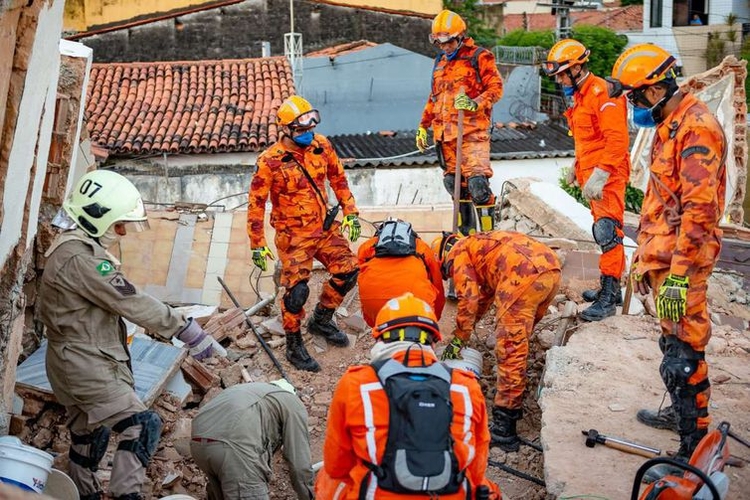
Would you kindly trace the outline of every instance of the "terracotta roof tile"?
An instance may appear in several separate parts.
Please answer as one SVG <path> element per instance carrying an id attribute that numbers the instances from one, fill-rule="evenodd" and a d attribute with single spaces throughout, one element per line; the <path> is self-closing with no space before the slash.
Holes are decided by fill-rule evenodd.
<path id="1" fill-rule="evenodd" d="M 94 64 L 91 72 L 86 109 L 88 129 L 93 142 L 115 154 L 124 156 L 160 153 L 199 153 L 257 151 L 276 141 L 278 137 L 274 116 L 282 101 L 295 92 L 291 69 L 285 57 L 255 59 L 171 62 Z"/>
<path id="2" fill-rule="evenodd" d="M 325 48 L 305 54 L 306 57 L 321 57 L 326 56 L 332 58 L 353 52 L 355 52 L 379 45 L 375 43 L 365 40 L 358 40 L 360 41 L 351 42 Z"/>
<path id="3" fill-rule="evenodd" d="M 609 28 L 615 31 L 642 31 L 643 21 L 643 5 L 633 5 L 624 7 L 609 8 L 598 10 L 571 12 L 574 25 L 579 24 L 591 25 Z M 533 31 L 555 29 L 556 17 L 549 13 L 532 13 L 526 14 L 528 29 Z M 523 28 L 523 14 L 508 14 L 503 17 L 504 29 L 508 32 Z"/>

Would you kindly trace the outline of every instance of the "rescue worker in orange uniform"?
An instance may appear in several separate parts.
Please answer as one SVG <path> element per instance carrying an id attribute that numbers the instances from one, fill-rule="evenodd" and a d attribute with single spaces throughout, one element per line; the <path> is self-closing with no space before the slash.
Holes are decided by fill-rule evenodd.
<path id="1" fill-rule="evenodd" d="M 723 130 L 712 112 L 695 96 L 680 91 L 676 81 L 675 58 L 660 47 L 650 44 L 640 44 L 626 50 L 615 63 L 612 74 L 612 94 L 624 93 L 633 109 L 633 121 L 640 127 L 657 127 L 651 151 L 650 179 L 642 206 L 637 249 L 630 275 L 639 293 L 653 291 L 662 332 L 659 343 L 663 356 L 660 373 L 671 399 L 671 405 L 658 411 L 640 410 L 637 416 L 640 421 L 653 427 L 673 429 L 681 435 L 677 458 L 687 461 L 701 439 L 706 435 L 710 420 L 708 412 L 710 392 L 708 369 L 704 352 L 711 336 L 711 323 L 707 307 L 707 281 L 719 256 L 722 233 L 719 224 L 725 205 L 726 177 L 725 162 L 727 148 Z"/>
<path id="2" fill-rule="evenodd" d="M 496 309 L 495 352 L 498 367 L 491 429 L 492 443 L 507 452 L 518 451 L 520 444 L 515 423 L 522 418 L 523 395 L 526 388 L 526 376 L 529 340 L 534 327 L 544 316 L 559 287 L 561 275 L 561 265 L 554 250 L 519 232 L 492 231 L 460 238 L 453 234 L 446 234 L 432 242 L 439 259 L 444 280 L 453 278 L 458 299 L 455 329 L 452 340 L 443 352 L 442 359 L 454 359 L 460 357 L 460 351 L 469 341 L 474 327 L 493 303 Z"/>
<path id="3" fill-rule="evenodd" d="M 359 293 L 362 312 L 365 322 L 371 327 L 375 326 L 376 315 L 387 301 L 409 291 L 430 305 L 439 319 L 442 313 L 445 302 L 444 288 L 439 265 L 431 248 L 414 232 L 410 223 L 399 220 L 387 220 L 380 227 L 374 236 L 360 246 L 358 256 L 360 272 L 358 278 Z"/>
<path id="4" fill-rule="evenodd" d="M 579 317 L 587 321 L 598 321 L 616 314 L 616 306 L 622 304 L 620 282 L 625 266 L 623 223 L 625 192 L 630 173 L 629 140 L 625 98 L 609 98 L 606 81 L 590 72 L 587 66 L 590 52 L 585 46 L 576 40 L 564 39 L 553 46 L 543 67 L 546 74 L 554 78 L 562 87 L 565 94 L 573 99 L 573 105 L 565 113 L 574 139 L 576 160 L 568 178 L 568 184 L 582 186 L 583 194 L 589 202 L 594 223 L 592 229 L 594 240 L 600 246 L 602 253 L 599 261 L 600 279 L 600 289 L 586 290 L 583 294 L 584 299 L 594 303 L 582 312 Z"/>
<path id="5" fill-rule="evenodd" d="M 319 471 L 315 486 L 315 495 L 318 500 L 367 498 L 386 499 L 407 498 L 476 499 L 501 499 L 499 487 L 486 477 L 490 442 L 485 401 L 480 386 L 473 373 L 460 369 L 447 370 L 437 359 L 433 347 L 441 338 L 435 313 L 427 303 L 408 293 L 388 301 L 378 314 L 373 334 L 377 341 L 371 351 L 372 365 L 351 366 L 337 384 L 329 411 L 324 450 L 323 468 Z M 393 377 L 381 379 L 385 372 L 392 374 L 410 368 L 424 374 L 415 376 L 417 391 L 438 392 L 431 375 L 439 375 L 444 383 L 445 397 L 419 406 L 418 416 L 405 436 L 395 430 L 402 406 L 391 402 L 387 393 L 398 392 L 401 382 Z M 459 477 L 457 491 L 450 493 L 437 493 L 429 488 L 430 482 L 419 476 L 419 470 L 426 465 L 436 467 L 444 476 Z M 402 460 L 388 460 L 386 442 L 399 443 L 399 439 L 413 440 L 414 448 L 405 451 Z M 416 479 L 411 485 L 413 490 L 394 491 L 389 485 L 395 478 L 409 486 L 408 479 Z M 449 412 L 441 415 L 445 429 L 434 421 L 436 406 Z M 447 461 L 440 445 L 445 440 L 450 447 L 451 460 Z M 399 467 L 388 477 L 382 474 L 382 468 Z M 451 463 L 454 469 L 443 472 L 443 466 Z M 426 453 L 415 458 L 411 453 Z"/>
<path id="6" fill-rule="evenodd" d="M 433 19 L 430 42 L 440 49 L 433 69 L 431 91 L 422 115 L 416 138 L 417 149 L 424 151 L 427 147 L 427 129 L 432 128 L 436 150 L 440 164 L 444 171 L 444 185 L 450 195 L 454 194 L 458 129 L 458 110 L 464 110 L 460 200 L 459 209 L 459 230 L 464 236 L 474 232 L 477 224 L 474 214 L 475 208 L 479 221 L 479 228 L 483 231 L 493 229 L 495 197 L 488 182 L 493 173 L 490 162 L 490 130 L 493 105 L 502 97 L 503 83 L 492 52 L 476 45 L 473 39 L 466 36 L 467 27 L 465 21 L 457 14 L 449 10 L 443 10 Z"/>
<path id="7" fill-rule="evenodd" d="M 259 156 L 256 171 L 252 179 L 248 195 L 247 230 L 250 240 L 253 263 L 262 270 L 266 271 L 266 259 L 273 256 L 265 241 L 264 226 L 265 205 L 270 193 L 272 208 L 270 223 L 276 230 L 275 243 L 282 264 L 281 284 L 286 290 L 281 305 L 283 327 L 286 333 L 286 358 L 298 369 L 316 372 L 321 368 L 308 352 L 301 337 L 300 326 L 305 315 L 304 306 L 309 294 L 308 284 L 314 258 L 321 262 L 332 276 L 324 285 L 319 301 L 307 326 L 308 332 L 325 338 L 328 343 L 341 347 L 349 345 L 348 337 L 333 322 L 333 313 L 356 283 L 358 271 L 356 259 L 342 233 L 346 228 L 351 242 L 358 240 L 361 230 L 358 212 L 340 161 L 327 138 L 313 132 L 320 119 L 320 114 L 301 96 L 291 96 L 280 105 L 277 115 L 281 138 Z M 337 206 L 329 209 L 325 182 L 327 178 L 336 196 Z M 339 205 L 343 208 L 344 217 L 341 223 L 333 220 Z"/>

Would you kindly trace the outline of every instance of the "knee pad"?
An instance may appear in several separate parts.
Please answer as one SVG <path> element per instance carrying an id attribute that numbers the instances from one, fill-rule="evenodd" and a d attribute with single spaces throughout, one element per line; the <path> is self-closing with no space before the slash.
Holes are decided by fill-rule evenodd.
<path id="1" fill-rule="evenodd" d="M 455 174 L 448 174 L 443 176 L 443 183 L 445 188 L 448 192 L 449 194 L 453 195 L 454 190 L 455 186 Z"/>
<path id="2" fill-rule="evenodd" d="M 121 433 L 128 428 L 138 425 L 142 425 L 139 437 L 135 439 L 121 441 L 118 446 L 118 450 L 130 451 L 135 454 L 144 467 L 146 467 L 157 447 L 161 432 L 162 422 L 157 413 L 151 410 L 147 410 L 131 416 L 122 420 L 113 426 L 113 430 L 118 433 Z"/>
<path id="3" fill-rule="evenodd" d="M 700 362 L 704 360 L 704 353 L 696 351 L 687 343 L 674 336 L 662 336 L 659 341 L 659 346 L 663 353 L 663 357 L 660 367 L 660 374 L 668 391 L 678 399 L 693 398 L 697 393 L 701 392 L 707 388 L 708 379 L 701 381 L 696 385 L 691 385 L 687 382 L 697 370 Z"/>
<path id="4" fill-rule="evenodd" d="M 608 217 L 604 217 L 594 222 L 592 229 L 592 233 L 595 241 L 600 247 L 603 253 L 605 253 L 619 245 L 622 244 L 622 237 L 618 236 L 616 228 L 621 225 L 613 219 Z"/>
<path id="5" fill-rule="evenodd" d="M 306 281 L 300 281 L 292 287 L 288 289 L 283 298 L 285 307 L 290 313 L 297 314 L 301 312 L 309 296 L 309 288 Z"/>
<path id="6" fill-rule="evenodd" d="M 355 269 L 347 273 L 333 274 L 329 281 L 331 287 L 341 295 L 344 296 L 356 285 L 359 269 L 355 267 Z"/>
<path id="7" fill-rule="evenodd" d="M 71 443 L 77 445 L 89 445 L 88 457 L 83 455 L 71 448 L 69 451 L 69 457 L 71 461 L 82 467 L 87 468 L 94 472 L 98 471 L 98 464 L 105 455 L 107 448 L 111 431 L 108 427 L 100 426 L 91 433 L 86 435 L 77 435 L 70 431 Z"/>
<path id="8" fill-rule="evenodd" d="M 467 185 L 468 183 L 468 190 L 475 205 L 486 205 L 494 202 L 494 197 L 490 187 L 488 178 L 483 176 L 473 176 L 468 178 Z"/>

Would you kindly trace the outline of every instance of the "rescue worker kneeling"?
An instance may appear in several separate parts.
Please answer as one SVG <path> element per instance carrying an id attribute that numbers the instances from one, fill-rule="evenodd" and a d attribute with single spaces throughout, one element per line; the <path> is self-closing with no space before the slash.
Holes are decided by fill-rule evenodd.
<path id="1" fill-rule="evenodd" d="M 495 351 L 497 363 L 497 378 L 491 431 L 492 443 L 507 452 L 518 451 L 520 444 L 515 423 L 522 418 L 523 397 L 526 386 L 526 371 L 530 336 L 534 327 L 542 318 L 558 290 L 561 274 L 561 265 L 554 251 L 524 234 L 512 232 L 491 231 L 459 239 L 453 234 L 446 234 L 432 242 L 439 258 L 444 279 L 453 278 L 458 302 L 456 325 L 452 340 L 443 353 L 442 359 L 453 359 L 460 356 L 460 351 L 469 340 L 475 325 L 493 302 L 496 308 Z"/>
<path id="2" fill-rule="evenodd" d="M 358 256 L 360 272 L 358 278 L 359 293 L 362 312 L 365 322 L 371 327 L 375 326 L 376 315 L 389 299 L 410 292 L 430 305 L 439 320 L 445 303 L 443 283 L 438 262 L 429 245 L 422 240 L 412 228 L 410 223 L 399 220 L 386 220 L 378 229 L 375 235 L 360 246 Z"/>
<path id="3" fill-rule="evenodd" d="M 324 450 L 324 467 L 318 474 L 315 487 L 316 499 L 394 498 L 501 499 L 499 487 L 486 477 L 490 441 L 485 401 L 475 376 L 467 371 L 447 368 L 437 360 L 433 347 L 441 338 L 434 312 L 427 303 L 408 293 L 387 302 L 378 314 L 373 334 L 377 341 L 371 351 L 372 364 L 349 368 L 337 385 L 329 411 Z"/>
<path id="4" fill-rule="evenodd" d="M 292 486 L 299 500 L 312 500 L 312 470 L 307 423 L 308 417 L 306 409 L 295 393 L 294 387 L 283 378 L 270 383 L 248 383 L 235 385 L 226 389 L 201 408 L 192 423 L 191 455 L 201 470 L 208 475 L 207 500 L 235 500 L 246 499 L 261 500 L 270 498 L 268 485 L 272 472 L 272 457 L 281 446 L 284 458 L 287 462 Z"/>

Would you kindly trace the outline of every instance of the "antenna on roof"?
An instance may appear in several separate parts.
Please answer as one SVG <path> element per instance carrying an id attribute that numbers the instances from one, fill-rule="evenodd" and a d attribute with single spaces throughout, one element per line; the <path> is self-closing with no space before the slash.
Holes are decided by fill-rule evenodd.
<path id="1" fill-rule="evenodd" d="M 296 92 L 298 95 L 302 94 L 302 76 L 303 70 L 302 57 L 303 51 L 302 38 L 302 34 L 294 32 L 294 15 L 293 0 L 289 0 L 290 14 L 290 32 L 284 35 L 284 55 L 288 58 L 292 71 Z"/>

